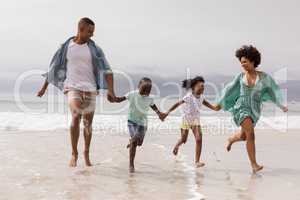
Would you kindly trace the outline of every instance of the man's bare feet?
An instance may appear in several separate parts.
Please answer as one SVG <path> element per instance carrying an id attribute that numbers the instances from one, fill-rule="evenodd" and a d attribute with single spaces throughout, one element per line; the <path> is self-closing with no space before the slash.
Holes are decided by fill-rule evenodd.
<path id="1" fill-rule="evenodd" d="M 196 162 L 195 164 L 196 168 L 199 168 L 205 166 L 205 163 L 200 162 Z"/>
<path id="2" fill-rule="evenodd" d="M 257 165 L 252 165 L 253 173 L 257 173 L 259 171 L 263 169 L 263 166 L 258 165 L 256 164 Z"/>
<path id="3" fill-rule="evenodd" d="M 177 146 L 175 146 L 173 150 L 173 154 L 176 156 L 178 153 L 179 147 Z"/>
<path id="4" fill-rule="evenodd" d="M 129 171 L 130 173 L 134 173 L 135 171 L 135 170 L 134 166 L 129 166 Z"/>
<path id="5" fill-rule="evenodd" d="M 89 158 L 89 151 L 84 151 L 84 157 L 86 166 L 88 166 L 88 167 L 92 166 L 92 165 Z"/>
<path id="6" fill-rule="evenodd" d="M 72 155 L 69 165 L 71 167 L 76 167 L 77 166 L 77 162 L 78 156 L 79 155 L 75 154 L 73 155 Z"/>
<path id="7" fill-rule="evenodd" d="M 228 152 L 231 150 L 231 147 L 233 143 L 232 138 L 228 138 L 228 144 L 226 148 Z"/>

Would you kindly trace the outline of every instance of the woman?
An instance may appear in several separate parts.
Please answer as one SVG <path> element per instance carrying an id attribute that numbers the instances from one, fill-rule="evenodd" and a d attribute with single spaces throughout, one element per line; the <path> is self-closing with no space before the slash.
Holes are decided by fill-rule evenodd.
<path id="1" fill-rule="evenodd" d="M 239 141 L 245 141 L 249 159 L 254 173 L 263 169 L 263 166 L 258 164 L 256 160 L 255 139 L 254 128 L 261 115 L 261 106 L 263 101 L 271 101 L 274 103 L 285 112 L 289 111 L 286 107 L 282 105 L 282 96 L 280 89 L 271 76 L 262 71 L 258 71 L 257 68 L 261 61 L 261 54 L 256 48 L 250 45 L 251 46 L 243 46 L 236 51 L 236 56 L 239 60 L 244 71 L 234 78 L 232 82 L 225 86 L 221 93 L 221 97 L 219 99 L 217 107 L 224 110 L 232 113 L 234 121 L 237 126 L 241 126 L 241 130 L 228 139 L 227 151 L 230 151 L 232 144 Z"/>

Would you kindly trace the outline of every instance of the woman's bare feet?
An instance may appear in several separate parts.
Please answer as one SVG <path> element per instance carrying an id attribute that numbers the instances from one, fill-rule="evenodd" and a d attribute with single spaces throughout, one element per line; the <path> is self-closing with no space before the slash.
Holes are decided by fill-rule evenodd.
<path id="1" fill-rule="evenodd" d="M 177 146 L 175 146 L 173 150 L 173 154 L 176 156 L 178 153 L 179 147 Z"/>
<path id="2" fill-rule="evenodd" d="M 135 167 L 133 166 L 129 166 L 129 171 L 130 173 L 134 173 L 135 171 Z"/>
<path id="3" fill-rule="evenodd" d="M 86 166 L 88 166 L 88 167 L 92 166 L 92 165 L 89 158 L 89 151 L 84 151 L 84 157 Z"/>
<path id="4" fill-rule="evenodd" d="M 231 150 L 231 145 L 232 147 L 233 142 L 232 138 L 228 138 L 228 143 L 226 148 L 228 152 Z"/>
<path id="5" fill-rule="evenodd" d="M 252 165 L 253 173 L 256 173 L 264 168 L 263 167 L 262 165 L 254 164 L 256 165 Z"/>
<path id="6" fill-rule="evenodd" d="M 77 166 L 78 154 L 73 154 L 70 161 L 69 166 L 72 167 L 76 167 Z"/>
<path id="7" fill-rule="evenodd" d="M 205 163 L 201 162 L 196 162 L 195 164 L 196 168 L 199 168 L 205 166 Z"/>

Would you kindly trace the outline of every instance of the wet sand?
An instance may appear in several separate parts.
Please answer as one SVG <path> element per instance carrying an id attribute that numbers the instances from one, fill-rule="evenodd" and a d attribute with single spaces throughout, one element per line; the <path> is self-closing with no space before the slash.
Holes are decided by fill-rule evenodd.
<path id="1" fill-rule="evenodd" d="M 270 130 L 261 130 L 256 133 L 257 157 L 259 163 L 265 166 L 263 171 L 255 175 L 251 173 L 244 143 L 234 144 L 230 153 L 225 151 L 225 146 L 228 135 L 213 135 L 208 133 L 203 136 L 203 146 L 202 159 L 207 165 L 203 168 L 194 168 L 193 162 L 194 150 L 194 141 L 193 134 L 189 135 L 188 141 L 180 150 L 179 155 L 175 158 L 172 154 L 172 148 L 178 137 L 179 133 L 176 129 L 173 134 L 159 133 L 148 131 L 143 146 L 138 149 L 136 159 L 136 173 L 132 174 L 128 173 L 128 151 L 125 147 L 128 140 L 127 134 L 123 133 L 112 135 L 95 132 L 93 138 L 91 149 L 91 159 L 94 165 L 93 167 L 84 167 L 82 152 L 79 156 L 78 167 L 74 168 L 67 167 L 70 157 L 70 147 L 68 131 L 58 131 L 44 132 L 4 131 L 0 132 L 0 200 L 23 199 L 68 199 L 72 200 L 115 199 L 210 199 L 250 200 L 271 199 L 297 199 L 300 195 L 299 187 L 300 183 L 300 163 L 299 159 L 300 141 L 299 130 L 291 130 L 285 134 Z M 81 134 L 79 148 L 80 153 L 83 149 L 83 138 Z"/>

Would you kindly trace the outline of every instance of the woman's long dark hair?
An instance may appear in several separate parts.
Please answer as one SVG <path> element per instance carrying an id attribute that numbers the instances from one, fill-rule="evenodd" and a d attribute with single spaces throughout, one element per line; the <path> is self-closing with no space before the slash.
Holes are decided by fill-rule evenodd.
<path id="1" fill-rule="evenodd" d="M 193 89 L 195 85 L 199 82 L 200 82 L 204 83 L 205 81 L 203 77 L 201 76 L 196 76 L 195 78 L 191 79 L 186 79 L 182 81 L 182 87 L 186 89 L 190 89 L 191 88 Z"/>

